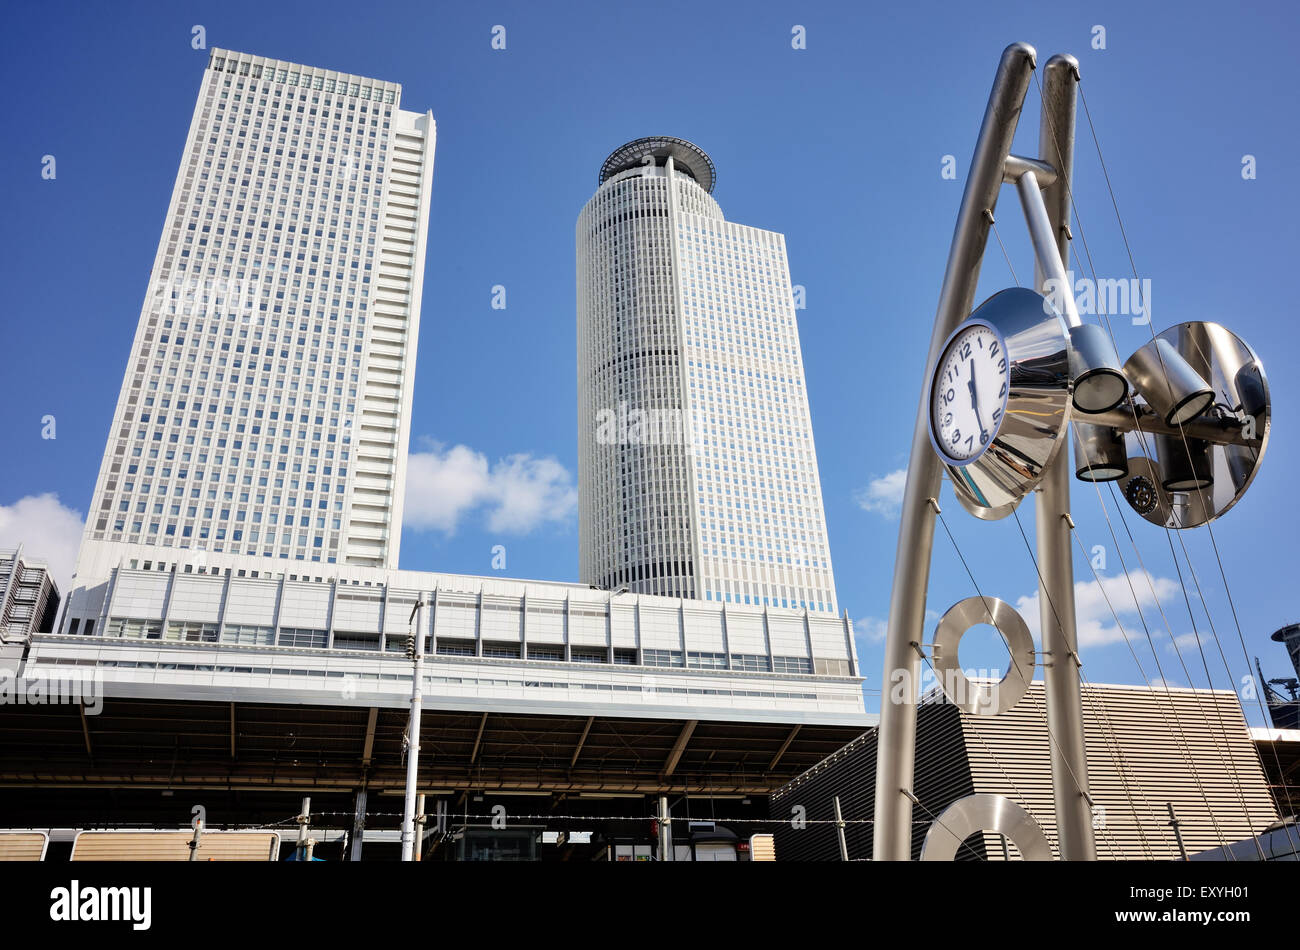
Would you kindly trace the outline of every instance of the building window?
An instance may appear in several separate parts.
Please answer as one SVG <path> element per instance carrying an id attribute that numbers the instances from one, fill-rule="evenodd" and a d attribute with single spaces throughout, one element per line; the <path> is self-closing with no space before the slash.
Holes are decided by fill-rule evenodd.
<path id="1" fill-rule="evenodd" d="M 334 638 L 333 647 L 340 650 L 356 650 L 378 652 L 380 648 L 380 639 L 378 634 L 364 634 L 360 633 L 342 634 L 336 633 Z"/>
<path id="2" fill-rule="evenodd" d="M 289 647 L 301 649 L 316 649 L 325 648 L 328 643 L 328 633 L 324 630 L 300 628 L 282 628 L 279 633 L 278 645 L 282 647 Z"/>
<path id="3" fill-rule="evenodd" d="M 110 618 L 105 629 L 106 636 L 152 639 L 162 639 L 162 622 L 157 620 L 120 618 Z M 93 628 L 93 620 L 89 620 L 85 634 L 90 636 Z"/>
<path id="4" fill-rule="evenodd" d="M 847 676 L 850 674 L 848 661 L 841 659 L 827 659 L 817 658 L 814 662 L 814 668 L 816 673 L 820 675 L 839 676 Z"/>
<path id="5" fill-rule="evenodd" d="M 765 655 L 755 655 L 733 654 L 731 658 L 731 669 L 758 672 L 770 672 L 772 667 L 769 657 Z"/>
<path id="6" fill-rule="evenodd" d="M 727 669 L 727 659 L 726 654 L 689 651 L 686 666 L 690 668 L 711 669 Z"/>
<path id="7" fill-rule="evenodd" d="M 218 626 L 214 623 L 179 622 L 174 621 L 168 623 L 165 639 L 172 641 L 197 642 L 217 642 L 218 636 Z"/>
<path id="8" fill-rule="evenodd" d="M 440 655 L 461 656 L 476 656 L 476 642 L 471 639 L 458 639 L 442 637 L 438 637 L 437 642 L 436 653 Z"/>
<path id="9" fill-rule="evenodd" d="M 670 650 L 644 649 L 643 654 L 643 664 L 647 666 L 676 667 L 681 667 L 685 665 L 683 653 L 680 651 Z"/>
<path id="10" fill-rule="evenodd" d="M 809 674 L 813 672 L 811 659 L 801 657 L 777 656 L 772 659 L 774 672 L 793 674 Z"/>

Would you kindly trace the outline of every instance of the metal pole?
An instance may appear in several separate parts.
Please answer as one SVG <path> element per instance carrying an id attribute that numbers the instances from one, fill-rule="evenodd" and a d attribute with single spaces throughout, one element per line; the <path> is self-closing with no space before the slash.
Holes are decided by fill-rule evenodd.
<path id="1" fill-rule="evenodd" d="M 845 823 L 842 817 L 841 807 L 839 797 L 835 796 L 833 800 L 839 847 L 841 860 L 846 862 L 849 860 L 845 832 Z"/>
<path id="2" fill-rule="evenodd" d="M 1062 258 L 1068 251 L 1063 226 L 1068 227 L 1069 211 L 1068 202 L 1062 207 L 1054 201 L 1052 212 L 1048 210 L 1037 176 L 1033 170 L 1025 170 L 1016 181 L 1036 258 L 1035 275 L 1041 289 L 1046 289 L 1049 281 L 1062 290 L 1052 297 L 1061 301 L 1064 311 L 1063 315 L 1069 327 L 1077 327 L 1082 323 Z M 1058 176 L 1055 183 L 1048 186 L 1055 193 L 1066 195 L 1061 183 L 1068 176 Z"/>
<path id="3" fill-rule="evenodd" d="M 194 824 L 194 832 L 191 840 L 189 846 L 190 851 L 188 861 L 192 862 L 196 861 L 196 854 L 200 841 L 202 826 L 202 820 L 196 818 Z"/>
<path id="4" fill-rule="evenodd" d="M 306 853 L 307 834 L 310 817 L 310 809 L 311 801 L 310 797 L 303 797 L 301 811 L 297 819 L 299 827 L 296 855 L 297 861 L 303 861 Z"/>
<path id="5" fill-rule="evenodd" d="M 1188 854 L 1180 830 L 1180 822 L 1177 817 L 1172 803 L 1167 801 L 1167 808 L 1170 818 L 1169 824 L 1172 829 L 1183 861 L 1188 861 Z"/>
<path id="6" fill-rule="evenodd" d="M 425 810 L 425 794 L 421 793 L 418 797 L 417 813 L 415 818 L 417 829 L 415 840 L 414 852 L 414 859 L 419 862 L 422 858 L 424 832 L 424 828 L 427 820 Z"/>
<path id="7" fill-rule="evenodd" d="M 908 860 L 911 854 L 912 806 L 909 798 L 914 776 L 917 695 L 921 670 L 920 644 L 922 639 L 935 519 L 929 500 L 939 496 L 942 468 L 929 442 L 927 412 L 928 394 L 924 380 L 916 418 L 901 518 L 888 624 L 877 752 L 877 770 L 874 813 L 873 858 L 877 860 Z M 1004 168 L 1035 63 L 1035 50 L 1027 44 L 1017 43 L 1004 49 L 992 88 L 963 193 L 923 375 L 937 362 L 944 340 L 971 311 L 992 216 L 1003 180 Z"/>
<path id="8" fill-rule="evenodd" d="M 417 832 L 415 821 L 415 797 L 418 778 L 419 747 L 421 723 L 423 640 L 423 632 L 416 621 L 422 602 L 417 601 L 410 618 L 413 625 L 411 651 L 413 663 L 412 688 L 407 745 L 407 768 L 401 836 L 402 844 L 401 861 L 413 861 L 414 842 Z"/>
<path id="9" fill-rule="evenodd" d="M 349 860 L 354 861 L 361 861 L 363 847 L 367 796 L 367 790 L 364 786 L 357 792 L 351 846 Z"/>
<path id="10" fill-rule="evenodd" d="M 1096 860 L 1096 856 L 1083 729 L 1071 541 L 1069 453 L 1060 453 L 1045 473 L 1036 497 L 1037 550 L 1040 576 L 1040 611 L 1049 743 L 1060 854 L 1063 860 Z M 1056 55 L 1045 66 L 1039 148 L 1042 158 L 1057 168 L 1057 180 L 1046 189 L 1044 200 L 1057 253 L 1054 267 L 1037 264 L 1034 277 L 1041 289 L 1049 277 L 1065 277 L 1062 262 L 1068 255 L 1068 236 L 1079 64 L 1072 56 Z M 1067 287 L 1062 296 L 1072 302 L 1073 289 Z"/>
<path id="11" fill-rule="evenodd" d="M 673 860 L 671 853 L 672 849 L 671 819 L 667 796 L 660 796 L 659 803 L 659 861 L 669 861 Z"/>

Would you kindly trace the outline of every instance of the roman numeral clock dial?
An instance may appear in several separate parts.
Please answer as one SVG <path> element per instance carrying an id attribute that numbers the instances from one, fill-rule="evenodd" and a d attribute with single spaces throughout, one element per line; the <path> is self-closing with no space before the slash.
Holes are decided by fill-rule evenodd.
<path id="1" fill-rule="evenodd" d="M 1001 334 L 992 325 L 971 321 L 959 329 L 950 340 L 941 357 L 932 380 L 930 400 L 930 429 L 935 448 L 946 461 L 955 465 L 967 465 L 982 455 L 998 433 L 1007 407 L 1009 376 L 1006 346 Z"/>

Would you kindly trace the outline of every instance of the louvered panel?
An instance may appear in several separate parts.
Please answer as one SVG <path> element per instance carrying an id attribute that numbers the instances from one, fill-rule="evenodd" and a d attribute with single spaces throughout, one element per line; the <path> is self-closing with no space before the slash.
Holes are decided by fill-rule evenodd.
<path id="1" fill-rule="evenodd" d="M 1277 818 L 1254 746 L 1235 694 L 1225 691 L 1094 685 L 1083 688 L 1084 731 L 1091 794 L 1098 809 L 1096 839 L 1099 859 L 1149 858 L 1177 860 L 1180 856 L 1167 807 L 1172 803 L 1189 854 L 1245 839 Z M 976 791 L 1001 793 L 1024 805 L 1044 829 L 1055 850 L 1057 846 L 1043 683 L 1035 682 L 1018 706 L 997 717 L 961 716 Z M 989 848 L 990 857 L 1001 857 L 1000 845 Z"/>
<path id="2" fill-rule="evenodd" d="M 1247 839 L 1278 818 L 1255 746 L 1233 692 L 1132 686 L 1089 685 L 1083 688 L 1084 729 L 1091 797 L 1099 808 L 1096 838 L 1099 859 L 1178 859 L 1180 854 L 1167 809 L 1172 803 L 1189 855 Z M 922 805 L 914 808 L 913 858 L 918 856 L 929 823 L 956 799 L 976 792 L 1002 794 L 1026 808 L 1041 826 L 1059 856 L 1043 683 L 1035 682 L 1018 705 L 999 716 L 977 718 L 943 701 L 925 701 L 918 708 L 915 792 Z M 833 819 L 832 798 L 839 794 L 848 829 L 850 859 L 869 858 L 874 801 L 876 730 L 872 730 L 778 790 L 772 797 L 771 818 L 787 823 L 776 830 L 776 846 L 782 860 L 836 860 L 839 850 L 832 824 L 810 824 L 804 832 L 788 827 L 792 806 L 803 805 L 809 819 Z M 1000 835 L 973 835 L 957 858 L 1001 860 L 1004 854 Z"/>
<path id="3" fill-rule="evenodd" d="M 191 831 L 82 831 L 75 838 L 70 861 L 189 861 Z M 267 861 L 276 859 L 279 845 L 279 835 L 273 832 L 239 831 L 211 831 L 202 833 L 195 861 Z"/>
<path id="4" fill-rule="evenodd" d="M 0 832 L 0 862 L 17 861 L 40 861 L 44 858 L 48 842 L 48 835 L 41 832 L 6 832 Z"/>

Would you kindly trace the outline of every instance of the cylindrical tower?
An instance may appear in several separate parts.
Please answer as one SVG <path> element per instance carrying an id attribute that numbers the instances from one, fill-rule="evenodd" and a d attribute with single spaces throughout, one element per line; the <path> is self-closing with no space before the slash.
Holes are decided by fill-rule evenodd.
<path id="1" fill-rule="evenodd" d="M 723 220 L 721 210 L 710 194 L 714 181 L 713 163 L 699 147 L 677 138 L 651 137 L 634 140 L 613 152 L 601 167 L 598 190 L 581 211 L 576 227 L 577 291 L 580 572 L 582 581 L 598 587 L 691 598 L 697 595 L 689 464 L 689 419 L 684 401 L 683 336 L 678 300 L 679 267 L 674 252 L 673 215 L 687 213 Z"/>

